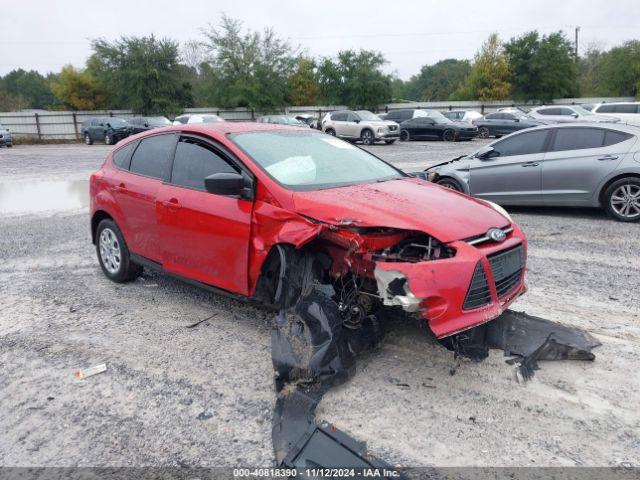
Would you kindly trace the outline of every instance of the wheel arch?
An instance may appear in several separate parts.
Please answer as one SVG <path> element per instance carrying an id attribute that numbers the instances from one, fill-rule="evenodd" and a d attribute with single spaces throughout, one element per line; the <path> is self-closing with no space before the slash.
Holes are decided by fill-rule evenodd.
<path id="1" fill-rule="evenodd" d="M 96 234 L 97 228 L 101 221 L 105 219 L 109 219 L 115 222 L 114 217 L 107 212 L 103 210 L 97 210 L 93 215 L 91 219 L 91 232 L 92 242 L 95 246 L 96 240 Z"/>
<path id="2" fill-rule="evenodd" d="M 626 172 L 614 176 L 604 182 L 600 189 L 598 193 L 598 202 L 600 206 L 604 206 L 604 196 L 608 188 L 614 183 L 619 180 L 626 178 L 631 178 L 640 179 L 640 173 L 632 172 Z"/>

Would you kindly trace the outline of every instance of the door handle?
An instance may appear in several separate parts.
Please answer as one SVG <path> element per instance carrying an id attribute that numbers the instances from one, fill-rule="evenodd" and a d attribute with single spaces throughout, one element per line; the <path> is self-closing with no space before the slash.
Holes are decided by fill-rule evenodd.
<path id="1" fill-rule="evenodd" d="M 602 157 L 598 158 L 599 161 L 614 160 L 618 158 L 618 156 L 612 155 L 605 155 Z"/>
<path id="2" fill-rule="evenodd" d="M 162 205 L 171 211 L 176 211 L 180 209 L 181 208 L 181 204 L 179 202 L 176 198 L 172 198 L 169 200 L 162 201 Z"/>
<path id="3" fill-rule="evenodd" d="M 539 163 L 533 162 L 529 162 L 521 165 L 523 166 L 521 167 L 534 167 L 539 166 Z"/>

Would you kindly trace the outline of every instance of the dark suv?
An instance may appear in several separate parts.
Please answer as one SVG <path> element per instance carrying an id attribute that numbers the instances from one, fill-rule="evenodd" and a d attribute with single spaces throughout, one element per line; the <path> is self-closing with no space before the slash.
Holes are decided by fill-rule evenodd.
<path id="1" fill-rule="evenodd" d="M 155 117 L 135 117 L 128 119 L 128 123 L 130 124 L 131 128 L 131 133 L 135 134 L 139 133 L 156 128 L 171 126 L 172 124 L 170 120 L 163 116 L 159 116 Z"/>
<path id="2" fill-rule="evenodd" d="M 127 137 L 132 134 L 132 127 L 126 120 L 114 117 L 95 117 L 83 122 L 81 129 L 81 133 L 87 145 L 91 145 L 96 141 L 103 141 L 107 145 L 111 145 L 116 143 L 120 140 Z"/>

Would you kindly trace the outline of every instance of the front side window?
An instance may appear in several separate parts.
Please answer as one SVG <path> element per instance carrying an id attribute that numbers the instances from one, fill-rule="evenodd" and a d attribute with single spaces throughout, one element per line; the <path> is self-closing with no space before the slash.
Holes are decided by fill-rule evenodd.
<path id="1" fill-rule="evenodd" d="M 173 135 L 170 134 L 166 135 L 158 135 L 145 138 L 141 140 L 139 145 L 132 156 L 130 170 L 131 172 L 150 177 L 160 179 L 165 178 L 168 168 L 175 139 Z"/>
<path id="2" fill-rule="evenodd" d="M 328 135 L 302 131 L 264 131 L 232 134 L 230 138 L 273 178 L 287 189 L 306 191 L 404 178 L 406 175 L 366 151 L 356 147 L 349 143 Z"/>
<path id="3" fill-rule="evenodd" d="M 540 131 L 529 132 L 509 137 L 496 143 L 493 145 L 494 151 L 498 153 L 500 157 L 531 154 L 540 153 L 544 151 L 548 130 L 538 130 Z"/>
<path id="4" fill-rule="evenodd" d="M 171 178 L 171 183 L 177 185 L 200 190 L 205 191 L 204 179 L 209 176 L 216 173 L 239 173 L 239 171 L 230 164 L 211 146 L 205 142 L 188 137 L 182 137 L 178 143 L 173 164 Z"/>
<path id="5" fill-rule="evenodd" d="M 559 108 L 546 108 L 538 110 L 538 113 L 542 115 L 561 115 L 561 109 Z"/>
<path id="6" fill-rule="evenodd" d="M 594 148 L 598 148 L 602 146 L 604 142 L 605 130 L 596 128 L 586 128 L 577 127 L 573 128 L 561 128 L 557 129 L 554 143 L 552 151 L 563 151 L 585 149 Z"/>

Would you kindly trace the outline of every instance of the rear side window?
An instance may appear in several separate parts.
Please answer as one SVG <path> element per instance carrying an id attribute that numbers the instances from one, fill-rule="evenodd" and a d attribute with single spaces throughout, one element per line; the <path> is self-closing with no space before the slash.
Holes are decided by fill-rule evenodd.
<path id="1" fill-rule="evenodd" d="M 556 130 L 556 136 L 552 151 L 562 151 L 595 148 L 601 147 L 604 143 L 605 129 L 585 128 L 575 127 L 577 128 L 560 128 Z"/>
<path id="2" fill-rule="evenodd" d="M 346 113 L 336 113 L 331 115 L 331 119 L 334 121 L 346 121 L 347 115 Z"/>
<path id="3" fill-rule="evenodd" d="M 120 148 L 115 151 L 112 156 L 114 165 L 122 169 L 128 169 L 132 152 L 133 152 L 138 142 L 133 141 Z"/>
<path id="4" fill-rule="evenodd" d="M 175 140 L 174 135 L 156 135 L 142 140 L 132 156 L 130 170 L 131 172 L 159 179 L 165 178 L 168 168 L 173 146 Z"/>
<path id="5" fill-rule="evenodd" d="M 529 132 L 510 137 L 493 145 L 494 151 L 498 152 L 500 157 L 531 154 L 540 153 L 544 151 L 548 130 L 541 130 L 539 131 Z"/>
<path id="6" fill-rule="evenodd" d="M 536 112 L 543 115 L 561 115 L 561 109 L 559 108 L 544 108 L 546 109 L 541 109 Z"/>
<path id="7" fill-rule="evenodd" d="M 627 133 L 609 130 L 606 130 L 604 142 L 604 146 L 608 146 L 617 144 L 627 140 L 633 136 Z"/>
<path id="8" fill-rule="evenodd" d="M 596 113 L 614 113 L 615 111 L 615 106 L 613 105 L 602 105 L 599 107 L 598 108 Z"/>
<path id="9" fill-rule="evenodd" d="M 493 113 L 485 116 L 486 119 L 497 119 L 501 118 L 501 114 L 497 113 Z M 540 113 L 542 113 L 541 111 Z"/>
<path id="10" fill-rule="evenodd" d="M 185 137 L 180 139 L 176 149 L 171 178 L 171 183 L 181 186 L 205 191 L 204 181 L 205 177 L 217 173 L 239 173 L 239 171 L 229 163 L 212 147 L 206 143 L 189 137 Z"/>
<path id="11" fill-rule="evenodd" d="M 632 104 L 622 104 L 615 106 L 615 113 L 624 113 L 633 114 L 638 112 L 638 105 Z"/>

